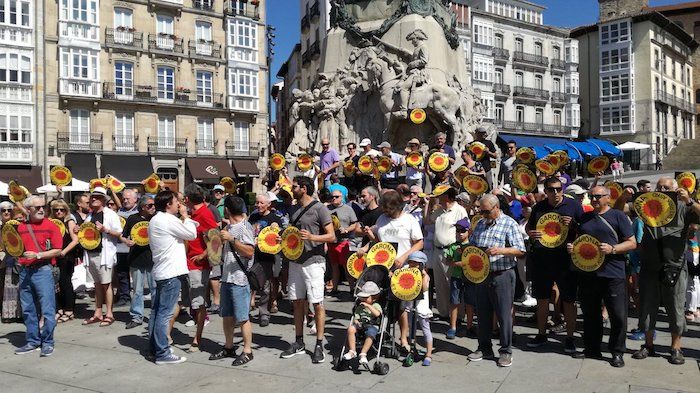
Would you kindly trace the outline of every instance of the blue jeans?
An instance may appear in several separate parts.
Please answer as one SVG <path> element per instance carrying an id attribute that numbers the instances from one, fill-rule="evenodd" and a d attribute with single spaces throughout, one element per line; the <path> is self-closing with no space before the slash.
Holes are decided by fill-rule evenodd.
<path id="1" fill-rule="evenodd" d="M 152 277 L 151 271 L 142 266 L 141 268 L 130 268 L 130 270 L 134 292 L 134 296 L 131 302 L 130 313 L 132 321 L 142 323 L 144 316 L 144 281 L 148 285 L 151 294 L 152 304 L 156 297 L 156 284 Z"/>
<path id="2" fill-rule="evenodd" d="M 26 327 L 26 343 L 38 347 L 44 345 L 54 346 L 54 339 L 53 334 L 57 323 L 55 316 L 56 312 L 55 285 L 50 265 L 45 265 L 38 268 L 21 266 L 19 278 L 19 293 L 24 322 Z M 38 312 L 41 311 L 44 321 L 44 325 L 41 332 L 39 328 L 39 321 Z M 42 309 L 37 310 L 37 304 Z"/>
<path id="3" fill-rule="evenodd" d="M 149 337 L 151 353 L 155 356 L 156 360 L 162 359 L 170 354 L 167 332 L 170 320 L 174 314 L 174 310 L 181 290 L 181 282 L 179 277 L 172 277 L 174 278 L 156 281 L 156 295 L 153 301 L 151 314 L 149 324 Z"/>

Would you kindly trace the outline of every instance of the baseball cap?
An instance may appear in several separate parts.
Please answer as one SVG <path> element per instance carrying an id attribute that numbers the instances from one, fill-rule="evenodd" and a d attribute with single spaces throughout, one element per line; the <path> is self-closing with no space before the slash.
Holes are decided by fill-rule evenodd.
<path id="1" fill-rule="evenodd" d="M 369 138 L 365 138 L 361 140 L 359 144 L 360 147 L 363 147 L 371 145 L 371 140 Z"/>
<path id="2" fill-rule="evenodd" d="M 391 144 L 389 142 L 385 141 L 383 142 L 377 147 L 382 148 L 391 148 Z"/>
<path id="3" fill-rule="evenodd" d="M 107 197 L 107 193 L 105 188 L 101 187 L 95 187 L 91 193 L 91 196 L 98 196 L 106 198 Z"/>
<path id="4" fill-rule="evenodd" d="M 412 144 L 420 145 L 420 141 L 416 138 L 411 138 L 413 139 L 409 140 L 407 144 L 409 145 Z"/>
<path id="5" fill-rule="evenodd" d="M 587 193 L 587 191 L 583 189 L 580 185 L 576 184 L 570 184 L 566 189 L 565 193 L 571 195 L 582 195 Z"/>
<path id="6" fill-rule="evenodd" d="M 357 294 L 357 297 L 361 297 L 363 298 L 379 294 L 380 290 L 376 283 L 371 281 L 366 281 L 368 282 L 364 283 L 360 290 Z"/>
<path id="7" fill-rule="evenodd" d="M 477 133 L 485 133 L 487 132 L 486 128 L 482 127 L 478 127 L 476 130 Z"/>
<path id="8" fill-rule="evenodd" d="M 411 263 L 411 261 L 423 264 L 426 264 L 428 260 L 426 254 L 421 251 L 415 251 L 409 255 L 407 260 Z"/>
<path id="9" fill-rule="evenodd" d="M 463 193 L 459 193 L 456 197 L 457 200 L 462 200 L 460 201 L 468 202 L 470 199 L 470 195 L 466 192 L 461 192 Z"/>
<path id="10" fill-rule="evenodd" d="M 225 189 L 222 185 L 218 184 L 213 187 L 213 191 L 225 191 Z"/>
<path id="11" fill-rule="evenodd" d="M 455 223 L 455 226 L 458 226 L 466 229 L 470 229 L 471 225 L 471 223 L 469 219 L 468 218 L 464 218 L 462 219 L 461 219 Z"/>

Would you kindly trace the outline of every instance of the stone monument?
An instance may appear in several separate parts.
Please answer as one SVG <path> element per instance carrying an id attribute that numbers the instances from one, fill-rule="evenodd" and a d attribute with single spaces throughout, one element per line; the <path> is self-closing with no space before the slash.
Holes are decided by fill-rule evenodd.
<path id="1" fill-rule="evenodd" d="M 290 113 L 290 125 L 294 138 L 286 153 L 289 159 L 304 151 L 320 151 L 320 140 L 326 137 L 339 152 L 347 142 L 356 142 L 367 137 L 376 143 L 387 139 L 393 146 L 404 146 L 414 136 L 427 143 L 432 143 L 434 134 L 440 131 L 447 133 L 449 141 L 456 149 L 461 149 L 472 140 L 472 133 L 481 123 L 483 112 L 479 98 L 471 88 L 466 72 L 465 57 L 457 36 L 455 15 L 445 0 L 332 0 L 331 28 L 323 44 L 321 69 L 311 89 L 307 91 L 293 90 L 294 101 Z M 428 119 L 419 125 L 410 120 L 410 112 L 416 109 L 424 109 Z"/>

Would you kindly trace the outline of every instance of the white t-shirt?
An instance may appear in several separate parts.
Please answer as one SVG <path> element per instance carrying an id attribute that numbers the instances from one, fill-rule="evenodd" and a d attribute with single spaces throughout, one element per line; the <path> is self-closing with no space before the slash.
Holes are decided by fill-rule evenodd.
<path id="1" fill-rule="evenodd" d="M 402 213 L 398 218 L 392 219 L 383 214 L 379 217 L 376 223 L 376 232 L 381 242 L 398 243 L 397 256 L 401 256 L 409 250 L 414 242 L 423 239 L 423 235 L 418 221 L 410 214 Z"/>

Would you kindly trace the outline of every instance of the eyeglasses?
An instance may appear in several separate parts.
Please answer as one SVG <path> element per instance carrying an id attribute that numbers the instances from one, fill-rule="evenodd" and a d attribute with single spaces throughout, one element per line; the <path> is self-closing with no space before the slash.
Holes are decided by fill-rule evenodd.
<path id="1" fill-rule="evenodd" d="M 38 210 L 44 210 L 45 208 L 45 206 L 41 205 L 39 206 L 29 206 L 33 209 Z"/>
<path id="2" fill-rule="evenodd" d="M 155 204 L 153 203 L 149 203 L 145 205 L 147 208 L 151 208 L 155 206 Z"/>
<path id="3" fill-rule="evenodd" d="M 479 213 L 484 217 L 488 216 L 493 210 L 493 208 L 488 210 L 484 209 L 479 210 Z"/>
<path id="4" fill-rule="evenodd" d="M 661 184 L 658 188 L 659 191 L 671 191 L 672 189 L 673 188 L 668 186 L 662 185 Z"/>
<path id="5" fill-rule="evenodd" d="M 603 198 L 604 197 L 609 196 L 605 194 L 592 194 L 590 195 L 591 199 L 598 200 Z"/>
<path id="6" fill-rule="evenodd" d="M 331 197 L 334 199 L 342 198 L 342 196 L 340 195 L 336 195 Z"/>
<path id="7" fill-rule="evenodd" d="M 108 202 L 107 205 L 110 206 L 114 206 L 117 205 L 113 202 Z"/>
<path id="8" fill-rule="evenodd" d="M 3 214 L 4 213 L 7 212 L 11 212 L 14 210 L 10 209 L 2 209 Z"/>
<path id="9" fill-rule="evenodd" d="M 561 187 L 547 187 L 545 190 L 545 191 L 550 192 L 556 192 L 558 193 L 562 191 L 564 189 Z"/>
<path id="10" fill-rule="evenodd" d="M 55 208 L 54 211 L 59 212 L 65 212 L 68 210 L 64 208 Z"/>

